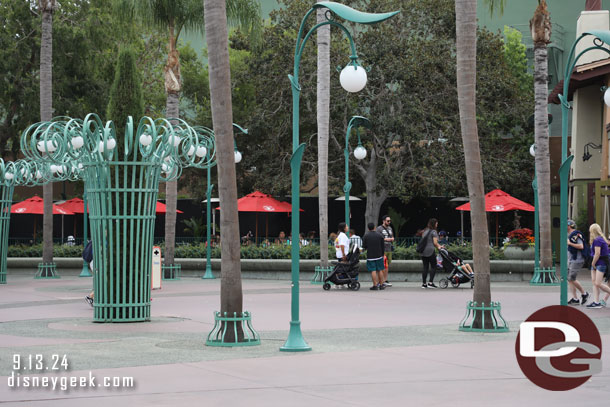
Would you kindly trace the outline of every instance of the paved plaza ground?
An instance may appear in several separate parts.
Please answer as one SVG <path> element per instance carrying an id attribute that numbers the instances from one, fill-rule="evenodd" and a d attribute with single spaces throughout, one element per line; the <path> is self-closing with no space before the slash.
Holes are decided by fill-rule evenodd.
<path id="1" fill-rule="evenodd" d="M 301 318 L 304 336 L 314 351 L 294 354 L 277 351 L 287 337 L 290 315 L 290 281 L 244 280 L 244 309 L 252 312 L 254 328 L 261 334 L 262 344 L 254 347 L 229 349 L 204 346 L 205 338 L 213 326 L 213 312 L 219 308 L 219 281 L 194 278 L 163 282 L 163 289 L 153 291 L 152 321 L 148 323 L 98 324 L 91 322 L 92 310 L 82 299 L 92 285 L 90 278 L 64 277 L 58 280 L 34 280 L 29 276 L 9 274 L 9 282 L 0 290 L 0 404 L 27 406 L 187 406 L 195 405 L 276 406 L 547 406 L 603 405 L 610 401 L 610 309 L 584 310 L 596 323 L 602 335 L 604 370 L 578 389 L 567 392 L 551 392 L 540 389 L 526 379 L 517 365 L 514 349 L 518 324 L 533 312 L 545 306 L 559 303 L 558 287 L 531 287 L 525 283 L 493 283 L 492 288 L 493 299 L 501 302 L 503 315 L 510 325 L 511 332 L 502 334 L 479 334 L 458 332 L 458 324 L 464 315 L 466 302 L 472 298 L 472 289 L 422 290 L 416 282 L 400 282 L 383 291 L 333 289 L 327 292 L 320 287 L 302 283 Z M 63 376 L 95 376 L 99 383 L 104 377 L 134 377 L 134 388 L 78 388 L 67 391 L 46 389 L 8 388 L 14 354 L 23 355 L 67 355 L 69 370 Z"/>

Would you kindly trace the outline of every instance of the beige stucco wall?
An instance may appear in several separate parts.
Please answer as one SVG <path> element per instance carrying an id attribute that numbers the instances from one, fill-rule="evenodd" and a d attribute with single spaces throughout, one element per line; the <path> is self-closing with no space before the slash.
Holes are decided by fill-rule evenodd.
<path id="1" fill-rule="evenodd" d="M 576 39 L 583 33 L 594 30 L 608 30 L 610 25 L 609 18 L 610 14 L 608 10 L 602 10 L 598 11 L 582 11 L 577 23 Z M 589 51 L 579 59 L 577 66 L 608 58 L 608 54 L 602 51 Z M 586 37 L 577 44 L 575 57 L 577 55 L 586 48 L 593 46 L 593 37 Z"/>
<path id="2" fill-rule="evenodd" d="M 601 158 L 601 154 L 599 150 L 590 148 L 589 151 L 592 156 L 587 162 L 583 161 L 584 146 L 590 142 L 597 144 L 601 144 L 602 131 L 602 103 L 600 99 L 602 95 L 599 86 L 589 86 L 589 87 L 578 89 L 574 94 L 574 99 L 572 117 L 572 133 L 570 151 L 574 156 L 574 160 L 572 166 L 572 180 L 587 179 L 600 179 Z"/>

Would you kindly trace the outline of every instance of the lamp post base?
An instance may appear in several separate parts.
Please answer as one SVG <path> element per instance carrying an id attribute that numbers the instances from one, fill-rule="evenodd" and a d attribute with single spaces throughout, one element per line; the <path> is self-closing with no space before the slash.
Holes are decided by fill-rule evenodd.
<path id="1" fill-rule="evenodd" d="M 83 266 L 82 270 L 79 276 L 80 277 L 92 277 L 92 273 L 90 271 L 89 267 L 87 263 L 84 263 Z"/>
<path id="2" fill-rule="evenodd" d="M 205 274 L 202 277 L 202 279 L 214 279 L 216 278 L 213 273 L 211 267 L 211 265 L 207 265 L 206 268 Z"/>
<path id="3" fill-rule="evenodd" d="M 303 337 L 300 326 L 300 321 L 290 321 L 290 330 L 288 338 L 285 343 L 280 349 L 280 351 L 290 352 L 294 352 L 311 351 L 312 349 L 306 342 Z"/>

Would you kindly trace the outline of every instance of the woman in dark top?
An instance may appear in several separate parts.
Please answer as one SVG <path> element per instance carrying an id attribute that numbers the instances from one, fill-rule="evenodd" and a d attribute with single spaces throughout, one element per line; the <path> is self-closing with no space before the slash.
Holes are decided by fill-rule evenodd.
<path id="1" fill-rule="evenodd" d="M 610 287 L 604 283 L 604 277 L 608 270 L 608 264 L 609 260 L 608 256 L 610 252 L 608 245 L 608 241 L 603 234 L 601 227 L 595 223 L 590 226 L 590 244 L 593 258 L 591 264 L 591 274 L 593 286 L 594 301 L 587 306 L 587 308 L 601 308 L 602 306 L 599 301 L 600 289 L 610 294 Z"/>
<path id="2" fill-rule="evenodd" d="M 427 239 L 425 249 L 421 254 L 423 264 L 422 281 L 423 279 L 422 288 L 437 288 L 433 281 L 435 275 L 436 261 L 435 248 L 438 249 L 443 248 L 438 242 L 439 237 L 437 232 L 438 222 L 436 218 L 431 218 L 428 222 L 428 224 L 422 235 L 422 239 Z M 430 272 L 430 280 L 426 283 L 429 270 Z"/>

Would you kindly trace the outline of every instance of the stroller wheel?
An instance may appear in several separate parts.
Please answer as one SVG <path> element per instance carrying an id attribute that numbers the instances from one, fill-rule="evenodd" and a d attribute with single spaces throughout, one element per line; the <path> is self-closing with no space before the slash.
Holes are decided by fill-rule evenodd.
<path id="1" fill-rule="evenodd" d="M 439 285 L 441 289 L 446 289 L 448 287 L 448 283 L 449 283 L 447 279 L 445 278 L 444 278 L 439 281 Z"/>
<path id="2" fill-rule="evenodd" d="M 460 284 L 459 279 L 459 277 L 455 276 L 451 279 L 451 284 L 453 288 L 458 288 Z"/>
<path id="3" fill-rule="evenodd" d="M 350 287 L 350 289 L 354 291 L 358 291 L 359 290 L 361 286 L 359 282 L 353 282 L 355 283 L 351 283 L 349 287 Z"/>
<path id="4" fill-rule="evenodd" d="M 475 288 L 474 287 L 474 279 L 472 279 L 471 282 L 471 289 Z"/>
<path id="5" fill-rule="evenodd" d="M 331 286 L 329 283 L 324 283 L 323 285 L 323 289 L 326 290 L 330 290 Z"/>

